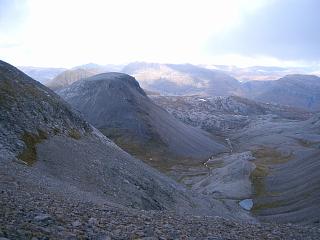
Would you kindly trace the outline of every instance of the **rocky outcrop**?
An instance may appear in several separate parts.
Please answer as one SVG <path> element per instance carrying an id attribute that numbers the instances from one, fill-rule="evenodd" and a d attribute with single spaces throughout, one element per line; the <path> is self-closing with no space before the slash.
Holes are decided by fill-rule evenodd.
<path id="1" fill-rule="evenodd" d="M 150 96 L 154 102 L 164 108 L 178 119 L 186 123 L 196 127 L 200 127 L 205 130 L 210 132 L 223 134 L 246 127 L 258 117 L 263 118 L 282 118 L 298 120 L 304 120 L 310 118 L 312 114 L 302 110 L 274 104 L 269 104 L 258 102 L 244 98 L 235 96 L 225 97 L 184 96 Z"/>
<path id="2" fill-rule="evenodd" d="M 231 155 L 226 155 L 214 158 L 210 158 L 205 164 L 208 168 L 209 172 L 208 176 L 204 178 L 200 181 L 193 185 L 193 189 L 202 193 L 208 195 L 214 196 L 215 198 L 234 199 L 240 200 L 251 197 L 252 189 L 250 179 L 251 172 L 254 170 L 255 166 L 252 161 L 255 159 L 250 151 L 246 152 L 240 153 L 235 153 Z"/>

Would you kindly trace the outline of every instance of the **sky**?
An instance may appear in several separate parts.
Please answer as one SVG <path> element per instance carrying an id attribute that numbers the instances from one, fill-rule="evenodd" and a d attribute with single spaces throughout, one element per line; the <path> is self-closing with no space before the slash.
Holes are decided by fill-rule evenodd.
<path id="1" fill-rule="evenodd" d="M 70 67 L 91 62 L 102 64 L 121 64 L 137 61 L 172 63 L 219 64 L 242 66 L 260 65 L 273 66 L 320 66 L 320 1 L 315 0 L 131 0 L 0 0 L 0 59 L 18 66 Z"/>

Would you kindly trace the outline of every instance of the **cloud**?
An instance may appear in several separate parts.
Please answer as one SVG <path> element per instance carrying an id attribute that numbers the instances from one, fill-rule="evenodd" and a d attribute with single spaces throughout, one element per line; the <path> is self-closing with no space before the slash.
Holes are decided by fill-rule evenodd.
<path id="1" fill-rule="evenodd" d="M 120 63 L 139 60 L 146 61 L 169 62 L 202 62 L 204 54 L 203 47 L 210 36 L 230 27 L 238 20 L 243 11 L 254 11 L 264 0 L 177 0 L 173 1 L 169 0 L 79 0 L 28 0 L 24 14 L 25 18 L 21 21 L 21 15 L 13 12 L 14 4 L 7 8 L 7 22 L 14 30 L 19 23 L 23 22 L 23 29 L 15 30 L 16 34 L 9 34 L 0 28 L 0 35 L 4 39 L 9 39 L 8 43 L 1 46 L 9 46 L 12 40 L 20 39 L 21 45 L 16 48 L 11 48 L 1 52 L 2 56 L 9 60 L 14 59 L 19 65 L 26 64 L 64 66 L 78 65 L 86 62 L 113 63 Z M 0 0 L 4 2 L 7 7 L 10 0 Z M 19 20 L 11 16 L 19 15 Z"/>
<path id="2" fill-rule="evenodd" d="M 315 0 L 160 0 L 47 0 L 0 0 L 0 49 L 1 57 L 17 65 L 65 66 L 70 67 L 88 62 L 109 63 L 123 63 L 133 61 L 137 61 L 209 63 L 240 64 L 248 65 L 256 61 L 269 64 L 278 63 L 280 59 L 287 64 L 299 60 L 318 61 L 320 54 L 320 30 L 318 25 L 320 18 L 317 12 L 320 7 L 320 1 Z"/>
<path id="3" fill-rule="evenodd" d="M 0 0 L 0 34 L 10 34 L 15 32 L 19 30 L 23 27 L 24 19 L 26 15 L 27 10 L 26 12 L 27 5 L 26 1 L 22 0 L 21 1 L 17 0 Z"/>
<path id="4" fill-rule="evenodd" d="M 268 56 L 286 60 L 297 60 L 320 61 L 320 16 L 319 12 L 320 6 L 320 1 L 316 0 L 280 0 L 278 1 L 271 1 L 271 3 L 247 16 L 237 27 L 218 36 L 216 36 L 210 40 L 207 48 L 211 54 L 237 54 L 249 56 Z"/>

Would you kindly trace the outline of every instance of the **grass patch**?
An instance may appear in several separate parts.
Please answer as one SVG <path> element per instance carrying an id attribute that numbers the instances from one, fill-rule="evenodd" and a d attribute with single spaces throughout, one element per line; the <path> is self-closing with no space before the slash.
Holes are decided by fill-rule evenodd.
<path id="1" fill-rule="evenodd" d="M 268 191 L 266 187 L 266 183 L 265 182 L 267 177 L 271 174 L 272 170 L 272 166 L 279 164 L 285 163 L 291 159 L 291 155 L 284 155 L 277 151 L 273 149 L 267 148 L 262 148 L 253 151 L 253 156 L 257 159 L 253 161 L 257 167 L 252 172 L 250 176 L 251 181 L 253 185 L 254 190 L 253 197 L 256 200 L 261 197 L 275 196 L 276 194 Z M 260 204 L 254 204 L 252 211 L 256 211 L 268 208 L 273 208 L 281 206 L 283 204 L 278 201 L 268 202 L 270 203 Z M 259 201 L 254 201 L 257 202 Z"/>
<path id="2" fill-rule="evenodd" d="M 260 197 L 272 195 L 272 193 L 271 193 L 266 190 L 265 181 L 266 177 L 270 174 L 271 170 L 270 168 L 274 165 L 284 163 L 290 160 L 291 156 L 290 155 L 286 156 L 283 155 L 279 152 L 273 149 L 267 148 L 263 148 L 253 151 L 253 155 L 256 159 L 254 162 L 256 166 L 256 167 L 250 176 L 251 182 L 253 183 L 254 189 L 254 197 Z"/>
<path id="3" fill-rule="evenodd" d="M 211 169 L 221 168 L 225 165 L 224 164 L 223 160 L 215 160 L 217 161 L 207 162 L 208 167 Z"/>
<path id="4" fill-rule="evenodd" d="M 266 187 L 265 186 L 265 182 L 264 182 L 269 173 L 269 167 L 266 165 L 259 164 L 261 165 L 256 165 L 256 166 L 255 170 L 251 173 L 250 177 L 252 184 L 253 182 L 254 190 L 254 194 L 256 197 L 266 195 L 267 193 Z"/>
<path id="5" fill-rule="evenodd" d="M 271 201 L 273 202 L 264 203 L 260 203 L 256 204 L 253 206 L 252 211 L 256 212 L 261 210 L 268 209 L 276 208 L 281 207 L 286 205 L 288 204 L 284 201 Z"/>
<path id="6" fill-rule="evenodd" d="M 54 128 L 53 130 L 53 134 L 56 135 L 57 135 L 61 132 L 60 131 L 58 128 Z"/>
<path id="7" fill-rule="evenodd" d="M 308 140 L 304 139 L 297 139 L 299 144 L 303 147 L 308 148 L 312 147 L 319 142 L 312 142 Z"/>
<path id="8" fill-rule="evenodd" d="M 168 151 L 168 147 L 160 138 L 156 133 L 151 132 L 148 139 L 141 139 L 137 136 L 127 130 L 119 128 L 100 128 L 99 130 L 106 136 L 111 139 L 120 147 L 131 155 L 137 158 L 142 160 L 149 165 L 165 173 L 169 173 L 173 166 L 177 166 L 183 164 L 184 167 L 193 166 L 198 166 L 199 162 L 192 159 L 183 158 L 176 156 Z"/>
<path id="9" fill-rule="evenodd" d="M 68 136 L 74 139 L 79 140 L 81 137 L 81 133 L 76 129 L 72 128 L 70 131 L 69 129 Z"/>
<path id="10" fill-rule="evenodd" d="M 13 91 L 12 83 L 8 80 L 3 78 L 0 87 L 0 106 L 3 107 L 9 107 L 8 104 L 12 102 L 16 97 L 16 94 L 14 90 Z"/>
<path id="11" fill-rule="evenodd" d="M 49 137 L 48 136 L 44 131 L 38 130 L 38 134 L 34 134 L 26 132 L 23 133 L 21 139 L 25 144 L 25 148 L 18 156 L 18 158 L 25 162 L 28 165 L 32 165 L 36 162 L 37 158 L 37 154 L 36 145 Z"/>

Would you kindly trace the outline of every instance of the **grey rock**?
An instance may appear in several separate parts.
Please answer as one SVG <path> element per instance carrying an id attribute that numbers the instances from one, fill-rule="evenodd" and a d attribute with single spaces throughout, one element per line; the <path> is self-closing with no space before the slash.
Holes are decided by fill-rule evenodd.
<path id="1" fill-rule="evenodd" d="M 247 127 L 252 122 L 256 121 L 257 117 L 281 119 L 283 118 L 297 120 L 305 120 L 311 117 L 313 115 L 306 111 L 286 106 L 257 102 L 237 96 L 221 97 L 193 96 L 150 96 L 154 102 L 164 108 L 175 117 L 187 124 L 201 128 L 212 133 L 219 133 L 223 135 L 227 133 Z"/>
<path id="2" fill-rule="evenodd" d="M 89 224 L 92 225 L 96 225 L 98 222 L 99 221 L 95 218 L 91 217 L 88 221 Z"/>
<path id="3" fill-rule="evenodd" d="M 51 219 L 51 215 L 49 214 L 40 214 L 36 216 L 35 216 L 34 220 L 39 221 L 44 221 L 50 219 Z"/>
<path id="4" fill-rule="evenodd" d="M 251 199 L 245 199 L 241 201 L 240 200 L 239 205 L 246 210 L 250 211 L 252 209 L 253 205 L 253 200 Z"/>
<path id="5" fill-rule="evenodd" d="M 77 221 L 72 222 L 72 226 L 74 227 L 78 227 L 82 225 L 82 224 L 79 220 L 75 220 Z"/>

